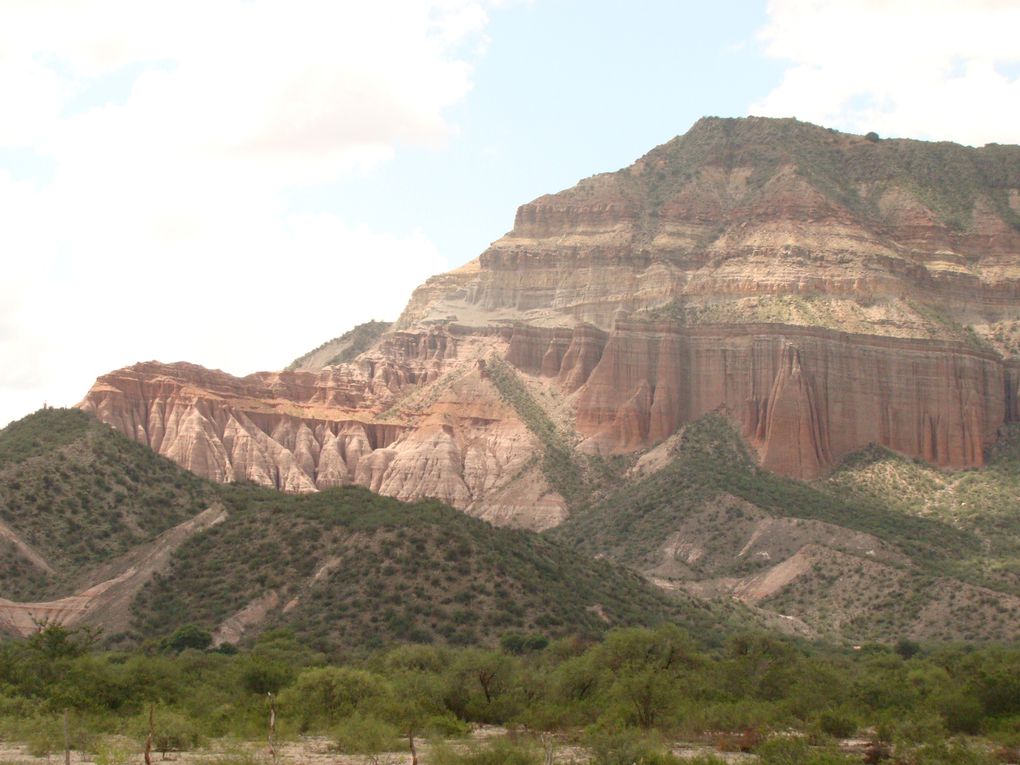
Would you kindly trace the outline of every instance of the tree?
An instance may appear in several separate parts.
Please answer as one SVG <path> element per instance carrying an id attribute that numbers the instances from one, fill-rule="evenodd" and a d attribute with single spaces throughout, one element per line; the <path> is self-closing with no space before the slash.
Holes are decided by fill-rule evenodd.
<path id="1" fill-rule="evenodd" d="M 26 644 L 29 650 L 48 660 L 54 660 L 81 656 L 88 652 L 100 639 L 102 632 L 101 628 L 83 625 L 70 630 L 57 622 L 42 621 L 37 623 L 38 630 L 27 638 Z"/>
<path id="2" fill-rule="evenodd" d="M 162 642 L 162 647 L 165 652 L 179 653 L 187 649 L 204 650 L 212 644 L 212 634 L 193 624 L 188 624 L 179 628 Z"/>
<path id="3" fill-rule="evenodd" d="M 306 730 L 315 725 L 331 725 L 341 719 L 386 696 L 389 690 L 384 679 L 368 671 L 346 667 L 324 667 L 304 670 L 292 685 L 280 694 L 280 707 L 296 711 L 302 729 Z"/>

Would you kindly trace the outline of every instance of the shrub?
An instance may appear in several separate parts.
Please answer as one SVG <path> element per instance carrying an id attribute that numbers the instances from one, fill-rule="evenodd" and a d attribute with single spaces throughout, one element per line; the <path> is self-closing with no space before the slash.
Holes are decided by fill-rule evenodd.
<path id="1" fill-rule="evenodd" d="M 399 733 L 395 727 L 374 717 L 356 713 L 334 725 L 333 734 L 336 750 L 341 753 L 352 754 L 375 754 L 400 749 Z"/>
<path id="2" fill-rule="evenodd" d="M 513 741 L 506 738 L 498 738 L 481 747 L 475 747 L 466 752 L 456 751 L 447 746 L 440 745 L 434 748 L 430 761 L 435 765 L 540 765 L 542 758 L 537 748 L 529 742 Z"/>
<path id="3" fill-rule="evenodd" d="M 856 731 L 858 727 L 858 721 L 853 717 L 847 713 L 835 710 L 825 710 L 819 715 L 817 720 L 819 729 L 824 733 L 835 738 L 847 738 L 853 735 Z"/>
<path id="4" fill-rule="evenodd" d="M 630 728 L 625 728 L 620 730 L 610 731 L 595 731 L 591 734 L 590 745 L 592 756 L 591 765 L 671 765 L 680 761 L 667 753 L 657 735 Z"/>
<path id="5" fill-rule="evenodd" d="M 772 737 L 759 746 L 754 752 L 759 756 L 761 765 L 848 765 L 859 761 L 833 750 L 812 748 L 804 738 L 797 736 L 791 736 L 782 735 Z"/>
<path id="6" fill-rule="evenodd" d="M 179 653 L 188 648 L 199 650 L 204 650 L 212 644 L 212 634 L 190 623 L 179 628 L 163 641 L 163 649 L 168 652 Z"/>
<path id="7" fill-rule="evenodd" d="M 137 741 L 124 736 L 101 736 L 96 744 L 95 759 L 96 765 L 127 765 L 136 758 L 140 750 Z"/>

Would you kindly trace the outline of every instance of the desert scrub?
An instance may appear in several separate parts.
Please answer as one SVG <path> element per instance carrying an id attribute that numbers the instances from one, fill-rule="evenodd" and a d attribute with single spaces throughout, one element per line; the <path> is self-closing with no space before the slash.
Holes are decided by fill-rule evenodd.
<path id="1" fill-rule="evenodd" d="M 430 758 L 433 765 L 540 765 L 543 761 L 542 754 L 535 742 L 519 740 L 515 741 L 505 737 L 496 738 L 485 744 L 469 746 L 466 751 L 443 744 L 436 745 Z"/>
<path id="2" fill-rule="evenodd" d="M 492 355 L 486 362 L 486 373 L 499 392 L 502 399 L 513 407 L 527 427 L 538 439 L 542 447 L 542 472 L 549 484 L 572 506 L 583 501 L 588 492 L 580 465 L 576 462 L 572 447 L 517 377 L 510 365 Z"/>

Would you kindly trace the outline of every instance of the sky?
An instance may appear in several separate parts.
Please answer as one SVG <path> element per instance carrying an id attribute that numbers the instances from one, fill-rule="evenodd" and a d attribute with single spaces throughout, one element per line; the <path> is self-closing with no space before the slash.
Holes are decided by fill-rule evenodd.
<path id="1" fill-rule="evenodd" d="M 189 361 L 240 375 L 283 367 L 295 357 L 363 321 L 396 318 L 416 284 L 475 257 L 512 227 L 516 206 L 594 174 L 617 169 L 686 130 L 701 116 L 789 116 L 852 132 L 966 143 L 1020 143 L 1020 0 L 716 0 L 372 0 L 0 0 L 0 426 L 42 407 L 77 404 L 98 375 L 142 360 Z"/>

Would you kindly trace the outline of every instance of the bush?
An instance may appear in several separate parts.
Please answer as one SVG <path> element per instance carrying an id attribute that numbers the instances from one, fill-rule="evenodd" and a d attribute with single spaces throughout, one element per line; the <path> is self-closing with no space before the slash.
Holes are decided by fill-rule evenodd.
<path id="1" fill-rule="evenodd" d="M 188 624 L 179 628 L 162 642 L 163 650 L 174 653 L 179 653 L 189 648 L 200 650 L 204 650 L 212 644 L 212 635 L 207 631 L 193 624 Z"/>
<path id="2" fill-rule="evenodd" d="M 847 765 L 860 762 L 835 750 L 812 748 L 805 739 L 797 736 L 776 736 L 769 739 L 757 748 L 754 752 L 759 756 L 761 765 Z"/>
<path id="3" fill-rule="evenodd" d="M 672 765 L 680 761 L 666 752 L 659 738 L 655 735 L 631 728 L 625 728 L 617 731 L 596 731 L 591 734 L 590 743 L 592 754 L 591 765 Z"/>
<path id="4" fill-rule="evenodd" d="M 447 746 L 442 745 L 436 746 L 430 759 L 433 765 L 539 765 L 543 759 L 535 746 L 526 742 L 512 741 L 506 738 L 496 738 L 483 747 L 477 747 L 465 752 L 458 752 Z"/>
<path id="5" fill-rule="evenodd" d="M 904 751 L 899 753 L 898 759 L 909 765 L 992 765 L 997 762 L 993 755 L 961 741 L 940 741 L 933 743 L 926 744 L 912 751 Z"/>
<path id="6" fill-rule="evenodd" d="M 386 695 L 388 689 L 383 678 L 370 672 L 346 667 L 324 667 L 304 670 L 291 687 L 287 688 L 280 696 L 280 706 L 282 710 L 290 709 L 296 712 L 303 730 L 317 724 L 330 726 L 337 721 L 356 712 L 361 705 L 375 701 Z"/>
<path id="7" fill-rule="evenodd" d="M 825 710 L 818 717 L 817 723 L 820 730 L 829 736 L 836 738 L 849 738 L 855 733 L 858 727 L 858 721 L 853 717 L 847 713 L 835 710 Z"/>
<path id="8" fill-rule="evenodd" d="M 127 765 L 137 758 L 141 748 L 135 740 L 124 736 L 101 736 L 96 744 L 95 759 L 96 765 Z"/>
<path id="9" fill-rule="evenodd" d="M 153 720 L 153 750 L 165 754 L 172 751 L 178 751 L 196 748 L 199 744 L 202 737 L 197 724 L 192 719 L 172 710 L 158 708 L 154 711 Z M 148 734 L 148 714 L 143 714 L 136 719 L 131 728 L 131 732 L 137 739 L 144 739 Z"/>
<path id="10" fill-rule="evenodd" d="M 376 718 L 355 713 L 334 726 L 333 735 L 336 750 L 341 753 L 350 754 L 374 754 L 401 749 L 399 733 L 395 727 Z"/>

